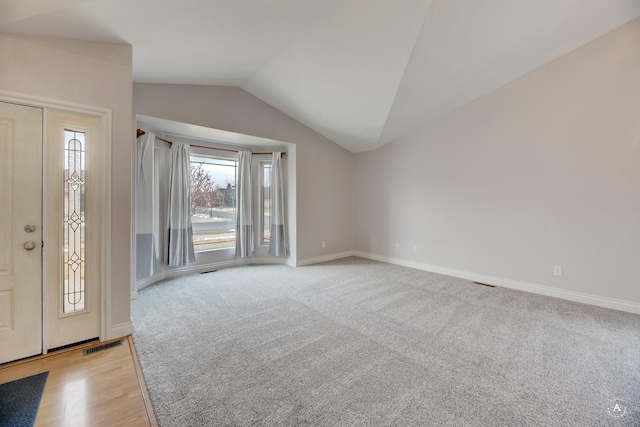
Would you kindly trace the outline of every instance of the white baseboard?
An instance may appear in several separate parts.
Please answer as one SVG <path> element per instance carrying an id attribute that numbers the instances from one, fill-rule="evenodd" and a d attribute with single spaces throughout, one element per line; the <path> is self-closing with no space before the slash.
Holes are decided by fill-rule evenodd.
<path id="1" fill-rule="evenodd" d="M 335 253 L 326 255 L 309 258 L 297 261 L 295 265 L 297 267 L 310 265 L 325 262 L 331 261 L 352 256 L 356 253 L 353 251 L 345 251 L 343 252 Z"/>
<path id="2" fill-rule="evenodd" d="M 131 299 L 133 300 L 138 297 L 138 291 L 161 280 L 165 279 L 165 271 L 154 274 L 153 276 L 137 281 L 131 291 Z"/>
<path id="3" fill-rule="evenodd" d="M 417 269 L 478 282 L 527 292 L 549 296 L 586 304 L 638 314 L 640 314 L 640 304 L 616 299 L 551 287 L 496 277 L 420 263 L 364 252 L 354 251 L 353 255 L 364 258 Z"/>
<path id="4" fill-rule="evenodd" d="M 109 328 L 107 328 L 107 335 L 103 340 L 109 340 L 124 337 L 129 335 L 133 333 L 134 329 L 132 320 L 128 322 L 121 323 L 119 324 L 113 325 Z"/>
<path id="5" fill-rule="evenodd" d="M 164 278 L 170 279 L 175 278 L 189 274 L 202 273 L 218 269 L 251 264 L 251 260 L 248 258 L 238 258 L 229 260 L 207 264 L 190 266 L 172 269 L 164 271 Z"/>
<path id="6" fill-rule="evenodd" d="M 297 263 L 297 260 L 294 258 L 291 257 L 287 258 L 284 264 L 291 267 L 296 267 Z"/>
<path id="7" fill-rule="evenodd" d="M 138 295 L 137 291 L 157 282 L 166 279 L 171 279 L 190 274 L 201 273 L 219 269 L 245 265 L 265 265 L 286 264 L 286 258 L 266 257 L 249 257 L 247 258 L 237 258 L 229 260 L 212 263 L 184 267 L 161 271 L 148 278 L 137 281 L 135 288 L 131 292 L 131 300 L 135 299 Z"/>
<path id="8" fill-rule="evenodd" d="M 218 269 L 242 265 L 247 265 L 251 264 L 251 260 L 248 258 L 239 258 L 230 260 L 213 263 L 189 266 L 165 270 L 159 272 L 148 278 L 146 278 L 136 282 L 136 288 L 138 291 L 150 285 L 162 280 L 175 278 L 190 274 L 201 273 Z"/>
<path id="9" fill-rule="evenodd" d="M 254 265 L 276 265 L 285 264 L 287 259 L 288 258 L 276 257 L 252 257 L 251 260 L 251 264 Z"/>
<path id="10" fill-rule="evenodd" d="M 135 289 L 132 289 L 132 296 L 135 291 L 136 298 L 137 296 L 137 290 L 140 290 L 164 278 L 164 271 L 161 271 L 149 277 L 136 282 L 135 287 Z"/>

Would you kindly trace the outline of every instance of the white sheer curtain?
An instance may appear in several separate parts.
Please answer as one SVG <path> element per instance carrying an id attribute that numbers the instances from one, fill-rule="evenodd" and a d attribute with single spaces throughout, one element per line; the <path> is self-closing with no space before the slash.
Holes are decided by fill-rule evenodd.
<path id="1" fill-rule="evenodd" d="M 254 251 L 254 232 L 253 227 L 252 204 L 251 171 L 252 152 L 240 151 L 238 154 L 238 165 L 236 219 L 236 257 L 249 257 L 253 255 Z"/>
<path id="2" fill-rule="evenodd" d="M 270 231 L 269 254 L 278 257 L 283 257 L 287 255 L 286 250 L 286 242 L 284 212 L 284 192 L 281 159 L 281 152 L 274 152 L 272 156 L 271 179 L 271 220 Z"/>
<path id="3" fill-rule="evenodd" d="M 191 218 L 190 173 L 190 145 L 178 142 L 174 142 L 171 149 L 171 158 L 169 178 L 168 210 L 167 221 L 167 248 L 166 263 L 170 266 L 184 266 L 195 261 L 195 256 Z"/>
<path id="4" fill-rule="evenodd" d="M 154 194 L 153 188 L 154 182 L 154 169 L 155 165 L 154 156 L 154 144 L 156 136 L 152 132 L 148 132 L 137 140 L 137 184 L 136 207 L 135 225 L 136 235 L 136 280 L 144 279 L 152 276 L 157 268 L 156 259 L 153 224 Z"/>

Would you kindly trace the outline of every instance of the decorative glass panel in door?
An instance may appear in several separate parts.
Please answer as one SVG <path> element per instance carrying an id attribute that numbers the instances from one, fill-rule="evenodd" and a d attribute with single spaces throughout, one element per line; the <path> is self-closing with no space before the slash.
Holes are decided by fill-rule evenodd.
<path id="1" fill-rule="evenodd" d="M 63 225 L 64 229 L 63 244 L 63 302 L 62 306 L 63 314 L 72 313 L 85 310 L 85 219 L 84 202 L 86 173 L 85 168 L 85 133 L 72 130 L 65 129 L 65 164 L 63 192 L 64 202 Z"/>

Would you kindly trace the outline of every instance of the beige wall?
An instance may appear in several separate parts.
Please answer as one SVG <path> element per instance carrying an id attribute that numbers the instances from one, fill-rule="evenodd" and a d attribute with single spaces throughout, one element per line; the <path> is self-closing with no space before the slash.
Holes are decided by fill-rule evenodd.
<path id="1" fill-rule="evenodd" d="M 357 155 L 355 186 L 356 250 L 432 266 L 639 303 L 638 268 L 640 252 L 640 20 L 636 20 L 381 149 Z M 562 266 L 562 276 L 553 276 L 553 266 Z M 412 245 L 418 245 L 418 254 L 413 254 Z"/>
<path id="2" fill-rule="evenodd" d="M 355 156 L 239 88 L 136 84 L 133 91 L 135 113 L 289 142 L 296 144 L 297 260 L 301 261 L 354 249 L 399 259 L 640 303 L 636 264 L 640 256 L 640 84 L 640 19 L 635 21 L 381 149 Z M 132 116 L 131 47 L 1 34 L 0 51 L 6 59 L 0 69 L 0 89 L 110 109 L 113 113 L 112 240 L 112 325 L 130 320 L 130 213 Z M 552 276 L 553 265 L 562 265 L 563 276 Z M 416 255 L 410 249 L 416 244 L 419 249 Z"/>
<path id="3" fill-rule="evenodd" d="M 132 109 L 131 104 L 132 76 L 132 46 L 103 44 L 37 37 L 0 34 L 0 50 L 3 60 L 0 69 L 0 90 L 15 92 L 62 101 L 109 109 L 113 111 L 112 124 L 112 231 L 111 312 L 112 325 L 130 322 L 130 306 L 131 178 Z"/>
<path id="4" fill-rule="evenodd" d="M 296 257 L 298 262 L 311 258 L 351 250 L 353 246 L 352 229 L 353 207 L 353 155 L 291 118 L 239 88 L 223 87 L 151 84 L 133 84 L 134 112 L 138 114 L 271 139 L 295 144 L 297 216 L 296 241 L 292 247 L 297 247 Z M 321 247 L 321 241 L 326 241 L 326 248 Z"/>

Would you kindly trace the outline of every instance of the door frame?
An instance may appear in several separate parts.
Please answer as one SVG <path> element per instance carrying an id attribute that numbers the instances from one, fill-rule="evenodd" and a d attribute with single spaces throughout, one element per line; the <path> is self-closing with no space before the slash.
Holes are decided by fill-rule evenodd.
<path id="1" fill-rule="evenodd" d="M 102 183 L 100 202 L 101 208 L 102 222 L 98 233 L 101 240 L 99 259 L 100 263 L 99 273 L 100 301 L 99 307 L 100 315 L 99 340 L 103 341 L 109 337 L 109 328 L 111 323 L 111 179 L 112 125 L 112 110 L 30 95 L 0 90 L 0 102 L 10 103 L 43 109 L 43 130 L 47 130 L 49 123 L 49 110 L 53 109 L 73 113 L 78 113 L 92 116 L 98 119 L 101 135 L 100 157 L 102 161 L 102 170 L 99 178 Z M 48 330 L 48 311 L 47 304 L 49 296 L 49 288 L 48 271 L 45 260 L 48 255 L 48 227 L 45 227 L 47 217 L 47 213 L 43 211 L 43 221 L 42 238 L 45 243 L 42 254 L 42 322 L 42 348 L 43 354 L 47 354 Z M 48 132 L 43 132 L 43 159 L 47 152 Z M 46 201 L 46 190 L 43 186 L 42 203 Z M 47 172 L 43 163 L 43 180 Z"/>

